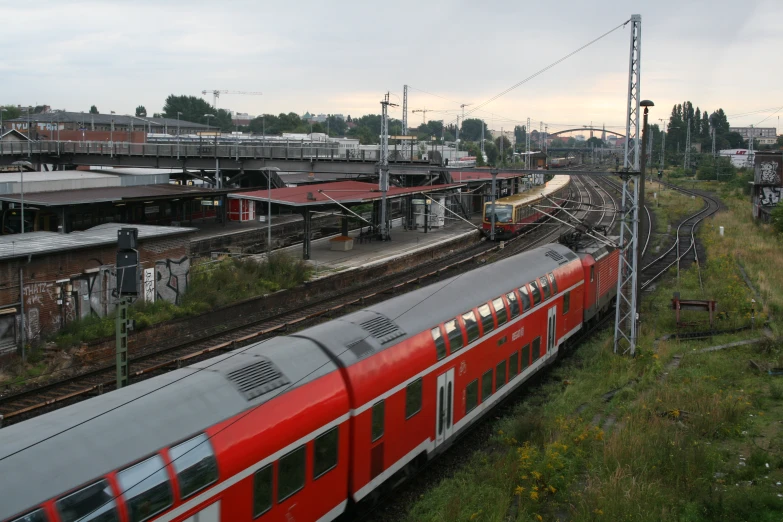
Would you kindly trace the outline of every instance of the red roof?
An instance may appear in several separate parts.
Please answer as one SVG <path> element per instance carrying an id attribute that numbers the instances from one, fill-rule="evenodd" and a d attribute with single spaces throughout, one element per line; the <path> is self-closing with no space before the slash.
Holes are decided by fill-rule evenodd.
<path id="1" fill-rule="evenodd" d="M 491 181 L 492 176 L 489 170 L 478 170 L 452 171 L 450 172 L 453 182 L 458 183 L 462 183 L 470 181 L 489 180 Z M 499 172 L 497 176 L 498 179 L 507 179 L 517 177 L 527 176 L 529 173 L 509 172 Z"/>
<path id="2" fill-rule="evenodd" d="M 236 193 L 228 196 L 232 199 L 245 199 L 261 201 L 271 201 L 275 203 L 292 206 L 303 206 L 326 205 L 338 202 L 342 204 L 351 203 L 362 203 L 382 199 L 382 194 L 376 183 L 371 183 L 355 181 L 338 182 L 315 184 L 275 189 Z M 387 198 L 392 198 L 419 193 L 431 192 L 460 186 L 459 182 L 451 184 L 431 185 L 415 187 L 396 187 L 390 186 L 387 192 Z"/>

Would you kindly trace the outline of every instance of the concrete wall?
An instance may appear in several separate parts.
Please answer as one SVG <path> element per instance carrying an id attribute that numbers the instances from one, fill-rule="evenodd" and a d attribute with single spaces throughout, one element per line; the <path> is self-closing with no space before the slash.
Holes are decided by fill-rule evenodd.
<path id="1" fill-rule="evenodd" d="M 783 197 L 783 154 L 779 153 L 774 154 L 757 152 L 754 155 L 754 165 L 755 169 L 752 195 L 753 213 L 754 218 L 759 218 L 765 220 L 769 220 L 769 214 L 780 202 Z"/>

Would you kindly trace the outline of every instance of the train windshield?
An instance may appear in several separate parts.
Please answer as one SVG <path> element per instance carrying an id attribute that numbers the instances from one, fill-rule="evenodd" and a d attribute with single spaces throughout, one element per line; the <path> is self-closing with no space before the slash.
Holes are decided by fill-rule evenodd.
<path id="1" fill-rule="evenodd" d="M 512 222 L 513 211 L 513 207 L 510 205 L 501 205 L 495 204 L 495 221 L 499 223 L 506 222 Z M 485 207 L 485 221 L 491 222 L 492 218 L 492 204 L 488 203 Z"/>

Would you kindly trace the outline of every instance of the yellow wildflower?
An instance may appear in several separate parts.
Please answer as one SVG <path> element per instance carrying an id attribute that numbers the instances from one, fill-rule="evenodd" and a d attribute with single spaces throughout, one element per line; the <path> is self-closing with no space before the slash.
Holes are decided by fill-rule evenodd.
<path id="1" fill-rule="evenodd" d="M 539 496 L 539 494 L 535 491 L 531 491 L 530 494 L 530 498 L 535 501 L 538 500 Z"/>
<path id="2" fill-rule="evenodd" d="M 517 486 L 514 491 L 514 494 L 517 495 L 521 495 L 525 490 L 525 488 L 521 486 Z"/>

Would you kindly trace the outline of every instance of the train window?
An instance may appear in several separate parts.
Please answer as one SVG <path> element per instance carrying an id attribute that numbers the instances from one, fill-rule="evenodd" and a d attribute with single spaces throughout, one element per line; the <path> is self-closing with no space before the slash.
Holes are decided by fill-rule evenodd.
<path id="1" fill-rule="evenodd" d="M 535 280 L 534 282 L 529 283 L 533 300 L 533 305 L 536 305 L 540 303 L 542 299 L 541 298 L 541 293 Z"/>
<path id="2" fill-rule="evenodd" d="M 530 363 L 530 344 L 526 344 L 523 348 L 521 352 L 521 357 L 522 357 L 521 361 L 523 369 L 528 367 Z"/>
<path id="3" fill-rule="evenodd" d="M 475 314 L 472 310 L 462 315 L 463 321 L 464 321 L 468 338 L 468 343 L 472 342 L 479 337 L 479 329 Z"/>
<path id="4" fill-rule="evenodd" d="M 499 326 L 507 321 L 507 314 L 505 306 L 503 299 L 499 297 L 493 300 L 492 303 L 494 309 L 496 313 L 498 325 Z"/>
<path id="5" fill-rule="evenodd" d="M 506 294 L 510 307 L 511 316 L 512 318 L 518 316 L 520 311 L 519 308 L 519 303 L 514 292 L 509 292 L 511 293 Z"/>
<path id="6" fill-rule="evenodd" d="M 421 410 L 422 404 L 422 379 L 420 378 L 410 383 L 406 387 L 406 419 L 410 418 Z"/>
<path id="7" fill-rule="evenodd" d="M 278 466 L 278 502 L 285 500 L 303 488 L 305 480 L 305 446 L 301 446 L 280 458 Z"/>
<path id="8" fill-rule="evenodd" d="M 436 354 L 438 361 L 446 356 L 446 347 L 444 338 L 441 334 L 440 327 L 436 327 L 431 330 L 431 334 L 436 347 Z"/>
<path id="9" fill-rule="evenodd" d="M 273 491 L 272 464 L 269 464 L 256 472 L 254 476 L 253 491 L 253 518 L 258 517 L 272 508 Z"/>
<path id="10" fill-rule="evenodd" d="M 554 294 L 558 292 L 558 289 L 556 280 L 553 274 L 549 272 L 548 276 L 552 289 L 552 293 Z"/>
<path id="11" fill-rule="evenodd" d="M 385 410 L 384 401 L 382 400 L 373 405 L 372 410 L 372 427 L 371 425 L 372 432 L 371 441 L 374 442 L 383 436 L 384 432 L 384 418 Z"/>
<path id="12" fill-rule="evenodd" d="M 466 414 L 474 409 L 475 409 L 478 404 L 478 380 L 474 380 L 466 386 Z"/>
<path id="13" fill-rule="evenodd" d="M 489 305 L 485 304 L 478 308 L 479 313 L 481 320 L 484 335 L 490 332 L 494 329 L 494 320 L 490 310 Z"/>
<path id="14" fill-rule="evenodd" d="M 446 322 L 445 325 L 446 334 L 448 338 L 451 351 L 452 354 L 457 351 L 463 347 L 463 343 L 462 330 L 459 324 L 455 318 L 453 320 Z"/>
<path id="15" fill-rule="evenodd" d="M 563 299 L 563 315 L 567 314 L 569 312 L 570 308 L 570 291 L 564 294 Z"/>
<path id="16" fill-rule="evenodd" d="M 511 356 L 509 360 L 509 382 L 518 374 L 519 370 L 519 352 L 514 352 Z"/>
<path id="17" fill-rule="evenodd" d="M 47 518 L 43 509 L 38 509 L 21 517 L 15 519 L 10 522 L 47 522 Z"/>
<path id="18" fill-rule="evenodd" d="M 492 374 L 494 370 L 490 369 L 485 372 L 482 376 L 482 388 L 481 390 L 482 394 L 481 398 L 483 404 L 492 394 L 493 392 Z"/>
<path id="19" fill-rule="evenodd" d="M 164 462 L 160 455 L 157 455 L 119 472 L 117 476 L 120 488 L 123 492 L 129 515 L 130 522 L 143 522 L 172 505 L 173 501 L 173 494 Z"/>
<path id="20" fill-rule="evenodd" d="M 334 427 L 325 433 L 315 438 L 314 445 L 314 453 L 313 478 L 316 479 L 333 469 L 337 466 L 338 460 L 338 444 L 339 436 L 338 427 Z"/>
<path id="21" fill-rule="evenodd" d="M 538 359 L 539 358 L 541 354 L 540 353 L 541 339 L 542 338 L 538 337 L 537 338 L 533 340 L 532 347 L 532 356 L 534 361 Z"/>
<path id="22" fill-rule="evenodd" d="M 180 495 L 184 499 L 218 480 L 218 471 L 215 456 L 207 437 L 204 433 L 197 436 L 170 449 L 170 454 L 180 487 Z"/>
<path id="23" fill-rule="evenodd" d="M 504 360 L 498 364 L 496 370 L 496 389 L 502 388 L 506 383 L 506 364 L 508 363 Z"/>
<path id="24" fill-rule="evenodd" d="M 551 293 L 548 281 L 546 276 L 542 277 L 540 277 L 539 280 L 544 298 L 545 299 L 547 299 L 551 297 Z"/>
<path id="25" fill-rule="evenodd" d="M 591 283 L 594 282 L 594 265 L 590 267 L 590 281 Z"/>
<path id="26" fill-rule="evenodd" d="M 519 289 L 523 307 L 523 311 L 529 310 L 531 305 L 531 301 L 529 293 L 527 286 L 523 286 L 519 288 Z"/>
<path id="27" fill-rule="evenodd" d="M 66 496 L 57 501 L 56 505 L 60 518 L 64 522 L 119 522 L 115 498 L 108 481 L 101 480 Z"/>

